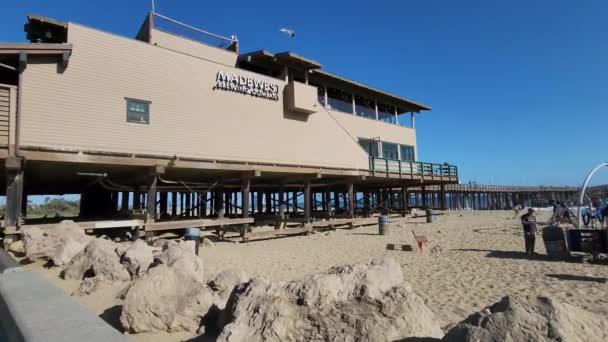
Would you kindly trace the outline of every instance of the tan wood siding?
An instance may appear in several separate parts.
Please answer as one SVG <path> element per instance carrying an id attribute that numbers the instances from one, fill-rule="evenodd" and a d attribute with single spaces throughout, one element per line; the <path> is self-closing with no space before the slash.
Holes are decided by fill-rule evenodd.
<path id="1" fill-rule="evenodd" d="M 8 146 L 9 142 L 9 130 L 10 124 L 11 102 L 11 88 L 1 85 L 0 86 L 0 145 Z"/>
<path id="2" fill-rule="evenodd" d="M 330 110 L 330 112 L 344 128 L 357 138 L 380 138 L 381 141 L 396 143 L 406 145 L 413 146 L 415 151 L 415 157 L 418 158 L 416 140 L 416 130 L 411 128 L 397 125 L 376 120 L 358 117 L 348 113 Z"/>
<path id="3" fill-rule="evenodd" d="M 326 111 L 320 112 L 308 116 L 284 111 L 283 103 L 283 81 L 197 58 L 139 41 L 110 34 L 70 23 L 67 40 L 75 46 L 68 68 L 59 73 L 55 60 L 42 57 L 33 57 L 24 73 L 21 141 L 21 145 L 71 149 L 212 159 L 356 169 L 369 169 L 368 156 Z M 279 85 L 279 102 L 238 93 L 214 89 L 216 73 L 220 70 L 265 80 Z M 126 97 L 150 101 L 150 124 L 126 123 Z"/>
<path id="4" fill-rule="evenodd" d="M 199 42 L 171 33 L 157 29 L 153 29 L 151 33 L 151 43 L 155 45 L 205 59 L 229 66 L 235 66 L 238 55 L 235 52 L 212 46 Z"/>

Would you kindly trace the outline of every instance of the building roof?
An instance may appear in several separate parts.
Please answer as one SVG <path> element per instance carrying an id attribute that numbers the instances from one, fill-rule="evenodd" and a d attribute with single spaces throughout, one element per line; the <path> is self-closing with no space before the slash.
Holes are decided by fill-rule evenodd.
<path id="1" fill-rule="evenodd" d="M 309 77 L 310 81 L 316 84 L 333 86 L 341 90 L 350 91 L 358 95 L 366 96 L 371 98 L 397 107 L 399 112 L 417 112 L 431 109 L 431 107 L 424 105 L 400 96 L 392 94 L 364 84 L 326 71 L 321 69 L 322 65 L 317 61 L 304 57 L 293 52 L 284 52 L 275 54 L 266 50 L 259 50 L 239 55 L 238 60 L 241 62 L 247 62 L 258 66 L 268 70 L 272 70 L 276 72 L 281 71 L 284 66 L 309 73 Z"/>
<path id="2" fill-rule="evenodd" d="M 342 89 L 350 89 L 357 93 L 363 92 L 363 95 L 371 95 L 376 99 L 384 101 L 388 104 L 394 105 L 404 111 L 414 111 L 431 110 L 431 107 L 419 103 L 411 100 L 364 84 L 320 69 L 310 71 L 311 75 L 315 75 L 318 77 L 311 77 L 311 79 L 317 79 L 322 82 L 334 84 Z"/>

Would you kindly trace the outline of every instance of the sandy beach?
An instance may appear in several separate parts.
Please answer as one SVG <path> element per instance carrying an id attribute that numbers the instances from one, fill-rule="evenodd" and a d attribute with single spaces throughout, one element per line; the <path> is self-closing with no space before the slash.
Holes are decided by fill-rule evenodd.
<path id="1" fill-rule="evenodd" d="M 423 218 L 411 219 L 402 224 L 393 225 L 389 236 L 379 236 L 377 226 L 317 233 L 310 236 L 302 236 L 245 243 L 218 242 L 212 247 L 204 248 L 200 255 L 205 264 L 205 275 L 208 279 L 223 269 L 241 269 L 251 276 L 256 275 L 279 281 L 293 279 L 337 265 L 363 262 L 380 257 L 392 257 L 401 264 L 407 280 L 435 313 L 444 327 L 457 322 L 508 294 L 550 295 L 608 317 L 608 299 L 606 295 L 608 284 L 608 265 L 604 263 L 584 263 L 579 260 L 559 261 L 547 259 L 540 235 L 535 246 L 539 256 L 528 257 L 523 252 L 523 235 L 520 221 L 513 218 L 512 211 L 448 212 L 438 217 L 436 223 L 426 224 Z M 127 284 L 117 284 L 87 296 L 75 298 L 117 328 L 121 302 L 116 296 Z M 41 261 L 25 267 L 42 272 L 55 284 L 70 293 L 78 287 L 78 282 L 61 280 L 58 276 L 59 268 L 43 269 Z M 190 333 L 172 334 L 140 334 L 131 336 L 137 341 L 179 341 L 193 338 Z M 412 231 L 427 237 L 429 241 L 420 253 L 415 246 Z M 386 248 L 389 243 L 413 245 L 414 251 L 391 251 Z M 541 212 L 537 215 L 540 222 L 549 218 L 549 212 Z"/>

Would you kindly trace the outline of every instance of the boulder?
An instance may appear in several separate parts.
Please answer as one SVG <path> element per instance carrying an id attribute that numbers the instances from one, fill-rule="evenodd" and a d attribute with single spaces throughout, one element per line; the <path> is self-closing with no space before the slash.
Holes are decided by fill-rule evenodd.
<path id="1" fill-rule="evenodd" d="M 247 282 L 249 279 L 244 271 L 231 269 L 227 269 L 222 271 L 215 276 L 212 280 L 208 282 L 208 286 L 218 295 L 221 301 L 218 306 L 221 309 L 223 309 L 231 293 L 236 286 L 243 283 Z"/>
<path id="2" fill-rule="evenodd" d="M 75 294 L 90 293 L 105 283 L 130 280 L 130 275 L 121 263 L 119 258 L 115 251 L 117 245 L 109 240 L 94 239 L 80 252 L 75 256 L 62 271 L 60 275 L 63 279 L 78 279 L 85 280 L 85 278 L 97 278 L 87 280 L 81 284 L 82 289 L 77 290 Z"/>
<path id="3" fill-rule="evenodd" d="M 185 273 L 195 278 L 200 282 L 204 284 L 203 277 L 203 261 L 194 253 L 195 249 L 194 241 L 183 241 L 179 242 L 175 241 L 168 241 L 163 245 L 162 252 L 155 259 L 155 264 L 164 264 L 176 270 L 176 271 Z"/>
<path id="4" fill-rule="evenodd" d="M 287 282 L 271 282 L 262 278 L 254 278 L 246 283 L 237 286 L 232 293 L 218 323 L 224 327 L 217 341 L 390 341 L 408 338 L 441 338 L 443 333 L 433 313 L 403 279 L 403 274 L 399 265 L 393 259 L 384 259 L 356 265 L 331 268 L 328 272 L 308 276 L 298 280 Z"/>
<path id="5" fill-rule="evenodd" d="M 147 245 L 143 240 L 137 240 L 124 250 L 123 249 L 124 247 L 117 249 L 117 253 L 121 256 L 121 263 L 133 277 L 139 276 L 148 269 L 154 260 L 154 251 L 157 249 Z"/>
<path id="6" fill-rule="evenodd" d="M 126 294 L 120 319 L 121 323 L 125 330 L 132 333 L 162 331 L 186 331 L 195 332 L 206 322 L 205 318 L 217 315 L 217 310 L 215 305 L 218 300 L 217 296 L 202 280 L 202 263 L 190 248 L 190 244 L 170 242 L 164 246 L 163 251 L 156 261 L 155 265 L 133 282 Z"/>
<path id="7" fill-rule="evenodd" d="M 14 242 L 9 245 L 9 251 L 17 255 L 21 256 L 25 254 L 25 252 L 23 240 L 19 240 Z"/>
<path id="8" fill-rule="evenodd" d="M 595 342 L 608 341 L 608 324 L 604 318 L 578 307 L 560 301 L 556 299 L 542 296 L 535 297 L 505 296 L 498 302 L 487 308 L 470 316 L 450 329 L 446 334 L 442 341 L 447 342 L 485 342 L 502 341 L 559 342 L 563 341 L 574 342 Z"/>
<path id="9" fill-rule="evenodd" d="M 84 244 L 88 243 L 91 239 L 78 224 L 70 220 L 64 220 L 55 227 L 51 228 L 27 227 L 23 229 L 22 237 L 26 256 L 29 260 L 46 259 L 50 261 L 64 241 L 70 238 L 76 242 Z"/>
<path id="10" fill-rule="evenodd" d="M 215 243 L 210 239 L 205 237 L 202 239 L 202 243 L 203 247 L 210 248 L 214 247 Z"/>
<path id="11" fill-rule="evenodd" d="M 73 237 L 68 237 L 61 241 L 58 246 L 54 254 L 52 255 L 51 260 L 55 266 L 63 266 L 70 262 L 73 257 L 83 250 L 86 246 L 88 242 L 82 242 L 72 238 Z"/>

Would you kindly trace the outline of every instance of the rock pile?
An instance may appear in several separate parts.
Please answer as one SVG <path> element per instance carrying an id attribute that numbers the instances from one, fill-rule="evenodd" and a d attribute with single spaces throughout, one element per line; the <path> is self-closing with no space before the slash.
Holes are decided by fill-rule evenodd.
<path id="1" fill-rule="evenodd" d="M 120 257 L 116 252 L 117 244 L 107 240 L 101 239 L 94 239 L 81 251 L 75 256 L 71 260 L 65 268 L 61 271 L 60 276 L 65 279 L 79 279 L 83 280 L 80 287 L 76 292 L 77 295 L 89 294 L 105 283 L 119 281 L 129 281 L 131 277 L 127 270 L 120 262 Z"/>
<path id="2" fill-rule="evenodd" d="M 597 342 L 608 341 L 608 324 L 603 318 L 581 308 L 561 302 L 555 299 L 541 296 L 535 298 L 506 296 L 496 303 L 479 312 L 472 315 L 449 330 L 442 341 L 447 342 L 485 342 L 502 341 L 559 342 L 563 341 L 576 342 Z"/>
<path id="3" fill-rule="evenodd" d="M 220 325 L 224 327 L 219 337 L 218 341 L 389 341 L 413 337 L 428 337 L 441 338 L 443 334 L 433 313 L 404 281 L 401 267 L 392 258 L 353 266 L 335 267 L 324 273 L 308 276 L 300 280 L 274 283 L 261 278 L 255 278 L 246 283 L 237 286 L 232 293 L 220 320 Z"/>
<path id="4" fill-rule="evenodd" d="M 65 264 L 75 255 L 79 252 L 90 242 L 92 238 L 86 235 L 81 226 L 70 220 L 64 220 L 57 226 L 51 229 L 45 229 L 37 227 L 28 227 L 23 229 L 22 237 L 26 257 L 32 261 L 40 259 L 52 260 L 55 264 L 60 266 Z"/>

